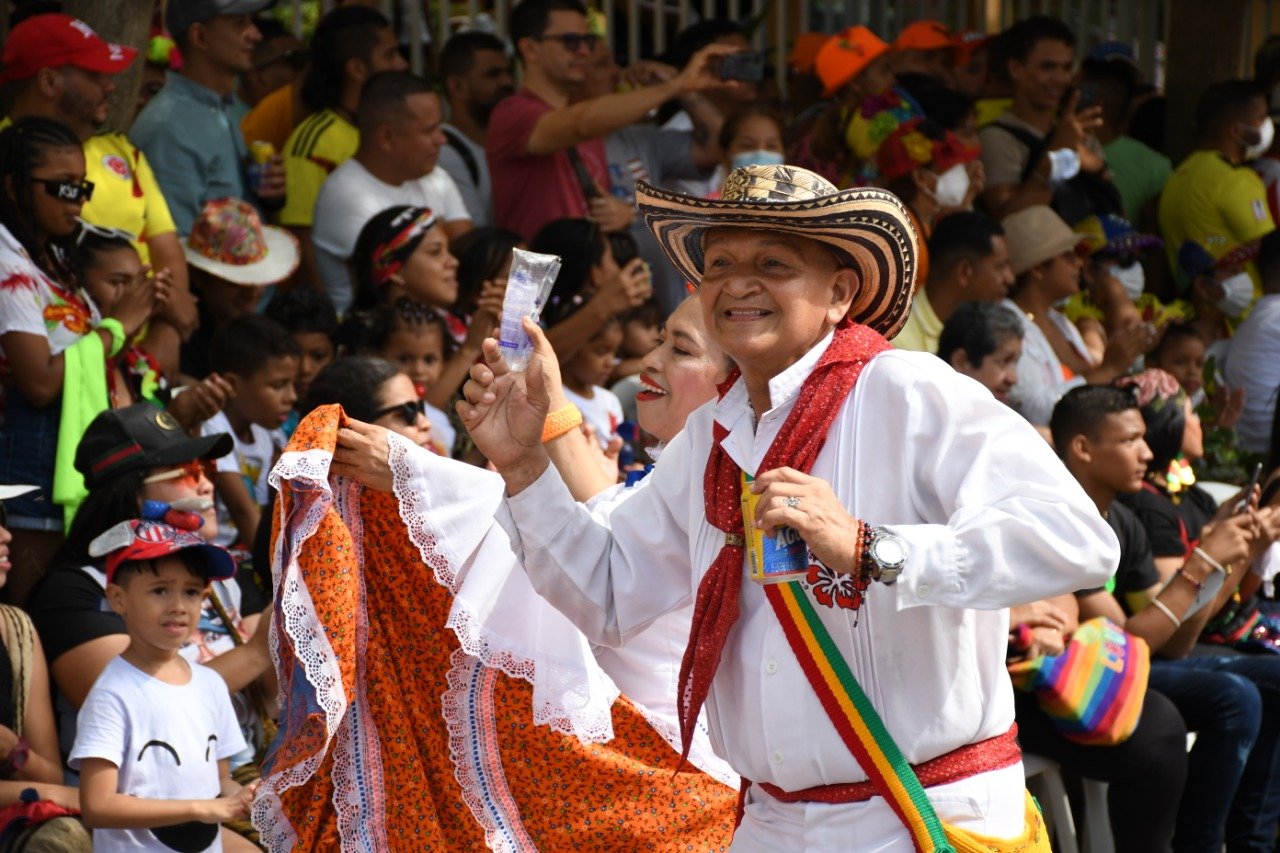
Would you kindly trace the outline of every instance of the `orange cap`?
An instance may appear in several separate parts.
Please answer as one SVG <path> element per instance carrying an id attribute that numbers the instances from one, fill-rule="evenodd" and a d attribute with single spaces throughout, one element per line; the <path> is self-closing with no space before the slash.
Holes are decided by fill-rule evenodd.
<path id="1" fill-rule="evenodd" d="M 864 71 L 869 64 L 889 50 L 889 46 L 865 26 L 859 25 L 848 28 L 829 38 L 818 52 L 815 62 L 815 69 L 825 88 L 824 96 L 833 95 Z"/>
<path id="2" fill-rule="evenodd" d="M 814 71 L 816 58 L 823 45 L 827 42 L 829 37 L 826 33 L 816 32 L 806 32 L 798 35 L 788 58 L 789 66 L 799 72 L 811 73 Z"/>
<path id="3" fill-rule="evenodd" d="M 910 22 L 900 33 L 892 46 L 894 50 L 928 50 L 951 49 L 955 47 L 955 42 L 949 28 L 939 21 L 931 20 Z"/>

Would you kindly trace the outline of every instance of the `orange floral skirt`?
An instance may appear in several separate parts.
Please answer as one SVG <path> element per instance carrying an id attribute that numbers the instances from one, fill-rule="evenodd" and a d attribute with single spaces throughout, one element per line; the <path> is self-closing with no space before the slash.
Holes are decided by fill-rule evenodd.
<path id="1" fill-rule="evenodd" d="M 280 736 L 267 757 L 253 818 L 269 851 L 543 850 L 707 851 L 727 849 L 733 830 L 736 792 L 699 771 L 674 772 L 679 757 L 624 697 L 612 707 L 614 739 L 604 744 L 587 744 L 532 722 L 532 686 L 466 656 L 446 622 L 451 594 L 436 582 L 408 536 L 396 499 L 340 480 L 332 494 L 325 482 L 340 416 L 335 407 L 308 416 L 290 442 L 296 476 L 282 481 L 273 539 L 276 555 L 273 642 L 283 702 Z"/>

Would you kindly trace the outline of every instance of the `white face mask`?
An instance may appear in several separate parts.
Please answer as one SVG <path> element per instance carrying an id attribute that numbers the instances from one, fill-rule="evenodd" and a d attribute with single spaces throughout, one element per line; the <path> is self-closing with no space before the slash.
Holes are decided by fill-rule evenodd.
<path id="1" fill-rule="evenodd" d="M 1267 117 L 1260 127 L 1256 128 L 1259 138 L 1257 142 L 1246 147 L 1244 154 L 1246 160 L 1257 159 L 1269 150 L 1274 140 L 1275 134 L 1275 127 L 1271 118 Z"/>
<path id="2" fill-rule="evenodd" d="M 1136 301 L 1143 293 L 1145 285 L 1145 277 L 1144 270 L 1141 264 L 1136 262 L 1124 268 L 1117 263 L 1111 263 L 1106 266 L 1106 273 L 1119 280 L 1125 292 L 1132 301 Z"/>
<path id="3" fill-rule="evenodd" d="M 756 149 L 754 150 L 740 152 L 732 156 L 731 163 L 733 169 L 754 165 L 782 165 L 785 157 L 782 153 L 765 149 Z"/>
<path id="4" fill-rule="evenodd" d="M 938 177 L 934 191 L 935 200 L 941 206 L 947 208 L 958 208 L 964 204 L 970 187 L 970 180 L 965 164 L 956 164 L 947 170 Z"/>
<path id="5" fill-rule="evenodd" d="M 1233 318 L 1243 313 L 1253 301 L 1254 293 L 1254 288 L 1252 280 L 1247 272 L 1240 272 L 1220 282 L 1224 294 L 1216 303 L 1218 308 L 1226 315 Z"/>

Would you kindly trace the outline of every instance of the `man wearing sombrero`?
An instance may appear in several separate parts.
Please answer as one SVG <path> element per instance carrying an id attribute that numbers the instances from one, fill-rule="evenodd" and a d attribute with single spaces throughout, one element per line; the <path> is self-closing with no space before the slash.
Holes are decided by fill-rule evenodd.
<path id="1" fill-rule="evenodd" d="M 676 686 L 685 746 L 704 701 L 713 745 L 745 780 L 744 811 L 733 850 L 1049 850 L 1038 813 L 1026 798 L 1004 657 L 1010 604 L 1103 584 L 1117 562 L 1118 542 L 1087 497 L 1032 429 L 982 388 L 929 355 L 892 350 L 886 342 L 908 316 L 919 242 L 897 197 L 875 189 L 840 191 L 810 172 L 791 166 L 752 166 L 731 173 L 721 200 L 709 201 L 638 185 L 638 207 L 674 265 L 700 288 L 707 327 L 738 366 L 719 399 L 696 411 L 650 475 L 652 482 L 604 520 L 573 501 L 539 443 L 548 403 L 538 359 L 520 376 L 504 369 L 495 341 L 486 342 L 486 365 L 475 366 L 458 409 L 474 440 L 505 478 L 515 541 L 535 588 L 597 642 L 618 646 L 662 614 L 694 602 L 693 627 Z"/>

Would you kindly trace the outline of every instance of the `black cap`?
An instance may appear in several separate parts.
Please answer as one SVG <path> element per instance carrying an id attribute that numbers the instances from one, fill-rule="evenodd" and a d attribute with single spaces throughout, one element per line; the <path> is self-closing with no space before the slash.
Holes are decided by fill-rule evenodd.
<path id="1" fill-rule="evenodd" d="M 174 38 L 180 37 L 192 24 L 205 22 L 219 16 L 227 15 L 256 14 L 275 5 L 276 0 L 169 0 L 166 5 L 165 16 L 166 27 Z"/>
<path id="2" fill-rule="evenodd" d="M 104 411 L 93 420 L 78 445 L 75 458 L 75 468 L 83 475 L 86 487 L 92 489 L 104 482 L 139 469 L 170 466 L 198 459 L 212 459 L 224 456 L 233 449 L 233 437 L 224 433 L 193 438 L 186 433 L 172 415 L 146 402 L 123 408 Z"/>

